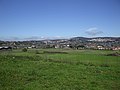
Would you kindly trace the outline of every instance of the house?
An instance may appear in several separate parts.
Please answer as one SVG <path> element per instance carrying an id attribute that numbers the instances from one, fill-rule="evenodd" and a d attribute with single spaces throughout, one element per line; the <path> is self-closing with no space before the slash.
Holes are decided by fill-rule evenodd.
<path id="1" fill-rule="evenodd" d="M 104 50 L 105 48 L 104 47 L 99 45 L 99 46 L 96 47 L 100 50 Z"/>
<path id="2" fill-rule="evenodd" d="M 120 50 L 120 47 L 115 47 L 111 50 Z"/>

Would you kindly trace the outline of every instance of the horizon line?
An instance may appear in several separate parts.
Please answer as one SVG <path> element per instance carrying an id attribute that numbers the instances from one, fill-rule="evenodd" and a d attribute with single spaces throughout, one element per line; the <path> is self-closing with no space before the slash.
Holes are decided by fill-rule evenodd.
<path id="1" fill-rule="evenodd" d="M 64 39 L 69 39 L 78 37 L 89 38 L 93 38 L 106 37 L 116 38 L 120 38 L 120 36 L 95 36 L 91 37 L 85 36 L 78 36 L 64 37 L 59 36 L 53 37 L 38 37 L 36 36 L 34 37 L 20 38 L 16 37 L 12 37 L 6 38 L 2 37 L 2 39 L 0 36 L 0 41 L 37 41 L 41 40 L 39 41 L 46 40 L 51 40 Z"/>

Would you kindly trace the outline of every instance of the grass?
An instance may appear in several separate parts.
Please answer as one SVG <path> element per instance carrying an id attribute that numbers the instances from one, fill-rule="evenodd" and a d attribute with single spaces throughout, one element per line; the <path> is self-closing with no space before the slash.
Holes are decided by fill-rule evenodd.
<path id="1" fill-rule="evenodd" d="M 0 53 L 0 89 L 3 90 L 120 90 L 120 57 L 118 56 L 106 56 L 106 54 L 115 52 L 113 51 L 109 51 L 89 50 L 71 50 L 51 49 L 40 49 L 38 54 L 35 54 L 36 50 L 28 50 L 28 52 L 23 52 L 20 50 L 15 50 L 11 52 L 4 52 Z M 65 53 L 59 53 L 60 52 L 67 52 Z M 51 53 L 49 52 L 53 52 L 53 53 Z M 54 52 L 58 52 L 56 53 L 54 53 Z"/>

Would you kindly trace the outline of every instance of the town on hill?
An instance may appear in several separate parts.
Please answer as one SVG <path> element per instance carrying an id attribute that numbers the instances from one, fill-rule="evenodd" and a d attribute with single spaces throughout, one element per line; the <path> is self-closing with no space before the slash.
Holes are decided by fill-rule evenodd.
<path id="1" fill-rule="evenodd" d="M 56 48 L 71 49 L 93 49 L 97 50 L 95 49 L 102 50 L 120 50 L 120 37 L 96 37 L 92 38 L 80 37 L 72 37 L 74 38 L 66 39 L 52 39 L 42 40 L 38 40 L 22 41 L 0 41 L 0 50 L 13 49 L 28 48 L 28 49 L 35 48 Z"/>

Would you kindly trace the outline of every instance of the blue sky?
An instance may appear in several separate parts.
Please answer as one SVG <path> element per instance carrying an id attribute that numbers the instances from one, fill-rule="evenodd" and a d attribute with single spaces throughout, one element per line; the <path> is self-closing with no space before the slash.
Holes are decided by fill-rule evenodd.
<path id="1" fill-rule="evenodd" d="M 32 39 L 44 38 L 48 38 L 53 37 L 51 38 L 60 37 L 67 37 L 78 36 L 87 37 L 108 36 L 120 36 L 120 0 L 0 0 L 0 39 L 16 39 L 16 40 L 20 38 L 23 39 L 34 38 Z"/>

